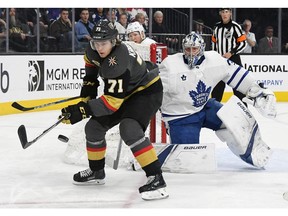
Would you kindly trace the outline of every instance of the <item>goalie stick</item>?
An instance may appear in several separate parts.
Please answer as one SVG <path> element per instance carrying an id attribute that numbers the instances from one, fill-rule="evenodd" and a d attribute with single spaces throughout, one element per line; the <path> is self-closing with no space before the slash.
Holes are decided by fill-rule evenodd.
<path id="1" fill-rule="evenodd" d="M 54 128 L 64 119 L 68 117 L 69 116 L 62 116 L 58 121 L 48 128 L 41 133 L 41 134 L 31 141 L 28 141 L 27 136 L 26 129 L 24 125 L 19 126 L 18 130 L 18 134 L 21 144 L 23 148 L 24 149 L 28 148 L 31 145 Z"/>
<path id="2" fill-rule="evenodd" d="M 77 99 L 82 98 L 79 96 L 75 96 L 77 97 L 73 97 L 64 99 L 57 101 L 52 102 L 45 104 L 40 105 L 32 107 L 25 107 L 21 105 L 17 102 L 14 102 L 10 105 L 13 107 L 16 109 L 17 109 L 21 111 L 28 111 L 37 109 L 42 108 L 49 106 L 58 104 L 66 102 Z"/>

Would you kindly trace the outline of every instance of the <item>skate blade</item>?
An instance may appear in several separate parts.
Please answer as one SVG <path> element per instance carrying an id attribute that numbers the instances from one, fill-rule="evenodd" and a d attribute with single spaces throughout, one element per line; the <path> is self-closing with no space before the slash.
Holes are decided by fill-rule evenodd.
<path id="1" fill-rule="evenodd" d="M 146 201 L 155 200 L 164 199 L 169 197 L 169 195 L 166 191 L 166 186 L 165 188 L 161 188 L 153 191 L 142 192 L 141 195 L 142 199 Z"/>
<path id="2" fill-rule="evenodd" d="M 73 184 L 78 185 L 84 185 L 82 186 L 89 185 L 103 185 L 105 184 L 105 180 L 103 179 L 99 179 L 95 180 L 91 180 L 86 182 L 79 182 L 73 181 Z"/>

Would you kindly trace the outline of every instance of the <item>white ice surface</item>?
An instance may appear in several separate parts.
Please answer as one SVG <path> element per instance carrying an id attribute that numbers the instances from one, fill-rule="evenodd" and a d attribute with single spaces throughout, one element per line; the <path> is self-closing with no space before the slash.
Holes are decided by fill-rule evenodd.
<path id="1" fill-rule="evenodd" d="M 138 193 L 138 188 L 147 181 L 143 171 L 129 171 L 122 167 L 116 170 L 106 166 L 106 184 L 102 186 L 76 186 L 72 184 L 72 174 L 87 168 L 83 166 L 68 165 L 61 161 L 67 144 L 60 142 L 57 138 L 59 134 L 70 134 L 74 126 L 61 124 L 52 130 L 27 149 L 22 149 L 17 133 L 18 127 L 22 124 L 26 126 L 29 142 L 54 123 L 59 115 L 59 111 L 47 111 L 0 116 L 0 214 L 1 209 L 9 211 L 0 215 L 7 215 L 12 210 L 24 210 L 14 215 L 24 215 L 27 209 L 58 209 L 58 213 L 65 209 L 71 209 L 75 215 L 87 215 L 83 212 L 77 213 L 79 209 L 95 209 L 92 214 L 101 215 L 97 208 L 104 210 L 118 209 L 112 215 L 119 215 L 123 209 L 134 209 L 133 216 L 141 214 L 137 209 L 149 216 L 144 210 L 153 210 L 154 214 L 157 209 L 164 209 L 169 212 L 185 210 L 196 211 L 200 209 L 205 210 L 213 209 L 213 216 L 215 211 L 226 209 L 235 209 L 230 213 L 234 215 L 244 210 L 264 210 L 264 214 L 272 210 L 273 214 L 280 210 L 288 210 L 288 201 L 283 199 L 283 193 L 288 190 L 288 103 L 278 103 L 278 114 L 277 121 L 264 118 L 252 110 L 259 123 L 260 130 L 264 140 L 274 151 L 272 157 L 265 170 L 258 170 L 246 164 L 231 153 L 227 146 L 220 141 L 212 131 L 203 129 L 201 133 L 201 143 L 208 143 L 214 142 L 216 146 L 217 171 L 209 173 L 179 174 L 171 173 L 164 173 L 168 191 L 170 195 L 169 199 L 154 201 L 143 201 Z"/>

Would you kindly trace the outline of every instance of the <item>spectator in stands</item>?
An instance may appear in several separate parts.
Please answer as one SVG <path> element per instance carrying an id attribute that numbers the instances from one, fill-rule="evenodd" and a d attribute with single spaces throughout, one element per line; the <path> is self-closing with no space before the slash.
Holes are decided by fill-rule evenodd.
<path id="1" fill-rule="evenodd" d="M 123 29 L 124 27 L 126 31 L 128 24 L 128 20 L 127 13 L 122 13 L 119 17 L 119 22 L 123 27 Z M 118 31 L 119 33 L 119 30 Z"/>
<path id="2" fill-rule="evenodd" d="M 244 33 L 246 34 L 246 38 L 247 44 L 245 48 L 242 52 L 243 53 L 252 53 L 252 51 L 256 44 L 256 38 L 254 33 L 252 32 L 250 32 L 250 30 L 252 26 L 252 24 L 250 20 L 249 19 L 245 19 L 243 23 L 243 25 Z"/>
<path id="3" fill-rule="evenodd" d="M 285 43 L 282 49 L 283 54 L 284 53 L 288 53 L 288 43 Z"/>
<path id="4" fill-rule="evenodd" d="M 146 33 L 147 31 L 148 33 L 148 18 L 146 18 L 144 14 L 140 12 L 141 13 L 137 13 L 135 17 L 135 21 L 138 21 L 143 27 Z"/>
<path id="5" fill-rule="evenodd" d="M 48 35 L 49 27 L 51 23 L 51 22 L 48 16 L 48 12 L 47 9 L 43 8 L 40 8 L 39 11 L 38 17 L 39 16 L 40 37 L 47 37 Z M 33 30 L 35 36 L 37 32 L 37 25 L 34 25 L 34 29 Z"/>
<path id="6" fill-rule="evenodd" d="M 9 28 L 9 47 L 15 51 L 22 52 L 32 52 L 36 51 L 36 38 L 32 35 L 29 27 L 27 23 L 23 23 L 19 20 L 17 12 L 22 9 L 10 8 L 9 11 L 9 21 L 10 19 Z"/>
<path id="7" fill-rule="evenodd" d="M 47 8 L 39 8 L 39 13 L 37 9 L 37 13 L 39 17 L 39 26 L 37 24 L 37 21 L 34 25 L 33 34 L 36 35 L 38 34 L 38 27 L 39 27 L 40 43 L 40 51 L 43 52 L 56 52 L 57 50 L 57 42 L 55 37 L 49 36 L 49 28 L 51 24 L 51 20 L 49 19 L 48 14 L 49 12 Z"/>
<path id="8" fill-rule="evenodd" d="M 54 22 L 53 21 L 58 19 L 60 16 L 61 12 L 61 8 L 49 8 L 48 7 L 47 12 L 48 20 L 49 18 L 50 22 Z"/>
<path id="9" fill-rule="evenodd" d="M 204 34 L 207 34 L 207 30 L 211 30 L 207 28 L 205 29 L 204 21 L 201 19 L 196 19 L 198 20 L 194 21 L 195 25 L 194 24 L 195 28 L 195 31 L 196 33 L 201 35 L 204 40 L 206 45 L 205 47 L 205 51 L 211 50 L 212 48 L 211 39 L 210 34 L 206 35 Z"/>
<path id="10" fill-rule="evenodd" d="M 163 23 L 163 13 L 160 11 L 156 11 L 153 16 L 154 18 L 152 26 L 152 32 L 154 33 L 167 34 L 171 33 L 170 29 Z M 168 53 L 171 54 L 175 52 L 173 48 L 174 45 L 178 42 L 177 38 L 175 38 L 165 35 L 161 36 L 159 35 L 155 37 L 157 38 L 152 38 L 159 42 L 166 44 L 168 48 Z"/>
<path id="11" fill-rule="evenodd" d="M 119 17 L 119 22 L 115 22 L 115 26 L 118 31 L 120 39 L 124 41 L 126 41 L 127 40 L 126 35 L 126 31 L 128 24 L 127 19 L 127 15 L 126 13 L 122 13 Z"/>
<path id="12" fill-rule="evenodd" d="M 50 28 L 50 32 L 51 36 L 55 37 L 57 40 L 58 47 L 58 51 L 71 52 L 72 50 L 72 26 L 71 22 L 69 18 L 69 10 L 65 8 L 63 8 L 60 13 L 60 17 L 51 24 Z M 79 43 L 77 39 L 75 39 L 75 46 L 78 50 L 79 44 Z"/>
<path id="13" fill-rule="evenodd" d="M 204 26 L 204 21 L 200 19 L 198 19 L 197 21 L 196 19 L 195 26 L 195 31 L 196 33 L 201 35 L 204 34 L 203 27 L 204 27 L 203 24 Z"/>
<path id="14" fill-rule="evenodd" d="M 127 23 L 130 23 L 131 21 L 131 15 L 128 11 L 127 8 L 118 8 L 116 9 L 116 13 L 117 21 L 118 19 L 120 23 L 120 18 L 121 14 L 125 13 L 127 17 Z"/>
<path id="15" fill-rule="evenodd" d="M 145 36 L 145 31 L 143 27 L 139 22 L 135 21 L 135 22 L 130 23 L 127 28 L 127 33 L 129 40 L 130 41 L 134 41 L 135 43 L 142 44 L 149 44 L 156 43 L 156 41 Z"/>
<path id="16" fill-rule="evenodd" d="M 83 52 L 86 47 L 88 43 L 92 38 L 91 39 L 92 31 L 94 24 L 93 23 L 89 21 L 89 12 L 88 8 L 82 8 L 80 12 L 80 17 L 79 21 L 75 24 L 75 32 L 77 40 L 80 42 L 80 47 L 83 48 Z"/>
<path id="17" fill-rule="evenodd" d="M 265 29 L 265 37 L 261 38 L 259 41 L 259 43 L 257 51 L 259 53 L 278 53 L 278 38 L 273 36 L 273 31 L 274 31 L 272 26 L 267 26 Z"/>
<path id="18" fill-rule="evenodd" d="M 240 25 L 236 22 L 232 20 L 232 8 L 220 8 L 219 13 L 221 21 L 216 23 L 213 33 L 212 38 L 212 49 L 217 52 L 222 56 L 241 66 L 242 66 L 241 58 L 239 54 L 243 51 L 246 45 L 246 36 L 243 31 Z M 220 81 L 213 90 L 211 94 L 212 98 L 214 98 L 219 102 L 221 102 L 224 92 L 226 84 L 224 81 Z M 238 97 L 241 101 L 245 96 L 245 95 L 233 88 L 234 95 Z"/>
<path id="19" fill-rule="evenodd" d="M 142 13 L 145 17 L 145 18 L 147 21 L 148 23 L 148 16 L 146 12 L 146 9 L 144 8 L 127 8 L 126 12 L 127 11 L 131 16 L 131 18 L 130 22 L 134 22 L 135 20 L 135 18 L 138 13 Z"/>
<path id="20" fill-rule="evenodd" d="M 6 23 L 1 17 L 0 19 L 0 37 L 3 36 L 4 31 L 5 33 L 6 27 Z"/>
<path id="21" fill-rule="evenodd" d="M 116 10 L 114 9 L 109 9 L 108 11 L 107 9 L 106 17 L 107 19 L 105 20 L 111 21 L 109 22 L 113 23 L 117 30 L 119 35 L 118 35 L 120 39 L 125 41 L 126 40 L 125 35 L 126 37 L 126 28 L 121 24 L 117 21 L 116 12 Z M 124 23 L 126 22 L 127 24 L 127 19 L 126 14 L 123 14 L 122 21 Z M 123 21 L 124 20 L 126 21 Z"/>
<path id="22" fill-rule="evenodd" d="M 105 8 L 96 8 L 96 11 L 95 12 L 92 16 L 92 20 L 94 23 L 94 24 L 98 22 L 99 20 L 103 20 L 107 19 L 104 9 Z"/>
<path id="23" fill-rule="evenodd" d="M 108 9 L 106 12 L 106 19 L 111 22 L 115 25 L 115 23 L 117 20 L 116 14 L 115 13 L 115 9 Z"/>
<path id="24" fill-rule="evenodd" d="M 26 23 L 29 28 L 29 34 L 34 34 L 34 26 L 36 25 L 37 19 L 37 9 L 33 8 L 19 8 L 15 10 L 17 10 L 18 18 L 19 19 L 21 23 Z"/>
<path id="25" fill-rule="evenodd" d="M 153 16 L 154 18 L 152 26 L 152 32 L 155 33 L 171 33 L 170 29 L 163 23 L 163 13 L 160 11 L 156 11 Z"/>

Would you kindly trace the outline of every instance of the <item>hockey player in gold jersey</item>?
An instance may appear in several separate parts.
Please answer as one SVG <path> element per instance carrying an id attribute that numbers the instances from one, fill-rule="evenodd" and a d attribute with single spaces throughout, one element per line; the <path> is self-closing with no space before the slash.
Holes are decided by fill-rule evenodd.
<path id="1" fill-rule="evenodd" d="M 166 184 L 163 178 L 159 161 L 156 153 L 149 139 L 144 134 L 151 118 L 155 114 L 162 104 L 163 89 L 158 67 L 151 62 L 145 62 L 129 45 L 122 43 L 117 38 L 118 32 L 112 23 L 107 21 L 99 21 L 94 27 L 90 44 L 85 53 L 84 57 L 86 74 L 81 92 L 81 97 L 90 97 L 87 103 L 83 102 L 63 108 L 61 113 L 64 115 L 70 114 L 70 118 L 63 122 L 74 124 L 85 118 L 91 117 L 85 126 L 86 144 L 89 164 L 89 168 L 74 175 L 74 184 L 104 184 L 105 173 L 104 169 L 105 163 L 106 146 L 105 135 L 108 130 L 119 123 L 120 136 L 130 148 L 133 154 L 145 172 L 148 182 L 143 186 L 139 188 L 139 192 L 144 200 L 162 199 L 168 197 L 166 190 Z M 97 89 L 99 85 L 98 76 L 102 78 L 104 85 L 104 93 L 97 98 Z"/>

